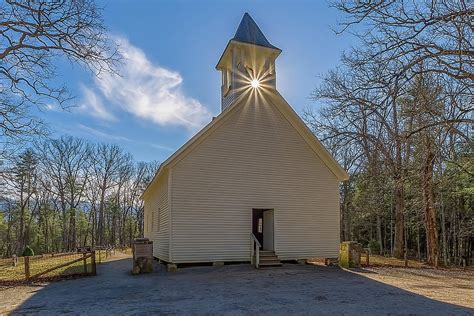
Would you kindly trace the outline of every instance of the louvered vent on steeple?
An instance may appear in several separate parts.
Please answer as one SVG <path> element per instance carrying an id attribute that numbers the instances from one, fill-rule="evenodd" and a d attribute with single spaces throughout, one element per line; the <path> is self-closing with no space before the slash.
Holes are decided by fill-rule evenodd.
<path id="1" fill-rule="evenodd" d="M 276 89 L 275 60 L 282 51 L 270 43 L 255 22 L 248 13 L 245 13 L 234 36 L 229 42 L 216 67 L 216 68 L 222 72 L 221 100 L 221 107 L 222 111 L 232 104 L 240 95 L 252 87 L 252 82 L 261 82 L 263 87 L 267 87 L 272 89 Z"/>

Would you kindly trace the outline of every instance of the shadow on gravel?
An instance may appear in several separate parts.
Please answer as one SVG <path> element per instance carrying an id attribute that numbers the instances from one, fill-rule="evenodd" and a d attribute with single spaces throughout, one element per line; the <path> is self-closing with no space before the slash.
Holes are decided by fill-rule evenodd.
<path id="1" fill-rule="evenodd" d="M 169 314 L 302 314 L 327 314 L 331 313 L 344 314 L 422 314 L 443 315 L 450 314 L 465 315 L 474 313 L 473 309 L 437 301 L 334 267 L 286 264 L 282 267 L 257 270 L 247 264 L 216 267 L 193 267 L 182 269 L 175 273 L 166 272 L 164 266 L 155 265 L 155 272 L 136 276 L 130 275 L 131 258 L 104 263 L 98 267 L 98 276 L 49 284 L 37 292 L 15 310 L 12 314 L 24 314 L 35 313 L 54 314 L 71 312 L 75 314 L 146 314 L 150 313 Z"/>

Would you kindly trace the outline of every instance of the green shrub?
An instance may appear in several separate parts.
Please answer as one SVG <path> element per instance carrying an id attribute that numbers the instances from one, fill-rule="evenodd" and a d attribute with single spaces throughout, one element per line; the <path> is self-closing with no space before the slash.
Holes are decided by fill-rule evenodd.
<path id="1" fill-rule="evenodd" d="M 22 254 L 22 256 L 34 256 L 34 252 L 32 248 L 28 246 L 27 245 Z"/>

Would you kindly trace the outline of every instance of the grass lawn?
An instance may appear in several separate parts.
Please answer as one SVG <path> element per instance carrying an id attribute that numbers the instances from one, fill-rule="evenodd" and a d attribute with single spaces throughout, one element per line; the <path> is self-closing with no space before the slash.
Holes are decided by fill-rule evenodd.
<path id="1" fill-rule="evenodd" d="M 82 253 L 72 253 L 70 254 L 53 256 L 49 255 L 42 257 L 35 256 L 30 258 L 30 276 L 34 276 L 36 274 L 71 261 L 82 258 Z M 2 265 L 0 268 L 0 283 L 17 282 L 25 280 L 25 267 L 23 258 L 19 258 L 17 266 L 9 265 Z M 54 270 L 45 274 L 40 277 L 42 279 L 48 279 L 58 277 L 62 277 L 70 275 L 81 274 L 85 272 L 83 260 L 74 263 Z M 87 270 L 88 274 L 92 271 L 91 258 L 86 259 Z"/>

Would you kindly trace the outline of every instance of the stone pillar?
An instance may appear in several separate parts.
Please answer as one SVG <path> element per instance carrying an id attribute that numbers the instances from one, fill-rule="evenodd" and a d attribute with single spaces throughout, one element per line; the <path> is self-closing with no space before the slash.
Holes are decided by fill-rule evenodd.
<path id="1" fill-rule="evenodd" d="M 356 242 L 350 241 L 345 241 L 340 244 L 339 265 L 344 268 L 360 267 L 361 255 L 362 246 Z"/>
<path id="2" fill-rule="evenodd" d="M 132 246 L 133 254 L 133 265 L 132 274 L 148 273 L 153 272 L 153 245 L 152 241 L 151 241 L 146 238 L 139 238 L 134 241 Z"/>

